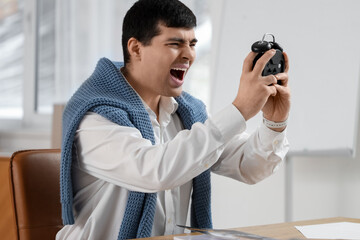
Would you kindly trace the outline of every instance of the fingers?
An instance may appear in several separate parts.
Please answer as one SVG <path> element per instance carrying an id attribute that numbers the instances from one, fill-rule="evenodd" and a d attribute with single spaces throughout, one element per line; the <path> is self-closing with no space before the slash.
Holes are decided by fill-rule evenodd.
<path id="1" fill-rule="evenodd" d="M 289 60 L 288 56 L 284 51 L 283 54 L 285 61 L 285 68 L 284 72 L 276 74 L 275 77 L 279 80 L 281 81 L 281 85 L 285 87 L 289 86 L 288 85 L 288 76 L 289 64 Z"/>
<path id="2" fill-rule="evenodd" d="M 243 65 L 243 72 L 251 72 L 253 68 L 253 62 L 255 57 L 257 53 L 251 52 L 250 52 L 245 59 Z"/>
<path id="3" fill-rule="evenodd" d="M 282 72 L 284 73 L 279 73 L 275 75 L 275 77 L 276 79 L 281 81 L 281 85 L 285 87 L 289 86 L 288 85 L 288 76 L 287 72 Z"/>
<path id="4" fill-rule="evenodd" d="M 264 83 L 264 85 L 266 85 L 267 90 L 269 94 L 269 96 L 275 96 L 277 93 L 277 89 L 273 86 L 275 86 L 277 82 L 277 78 L 273 75 L 269 75 L 267 76 L 262 78 L 262 79 Z"/>
<path id="5" fill-rule="evenodd" d="M 272 85 L 268 87 L 269 91 L 269 95 L 272 96 L 276 96 L 277 92 L 277 87 L 276 89 L 275 85 Z"/>
<path id="6" fill-rule="evenodd" d="M 276 90 L 276 93 L 280 93 L 278 94 L 285 95 L 290 94 L 290 91 L 288 87 L 288 75 L 285 71 L 284 73 L 280 73 L 276 75 L 270 75 L 267 77 L 273 76 L 274 79 L 276 79 L 274 84 L 274 81 L 272 85 L 273 86 L 274 86 Z M 277 84 L 278 79 L 279 80 L 281 81 L 281 85 Z M 275 94 L 276 95 L 271 95 L 273 96 L 277 95 Z M 271 81 L 270 78 L 269 81 Z"/>
<path id="7" fill-rule="evenodd" d="M 274 55 L 275 55 L 276 51 L 277 50 L 271 49 L 264 53 L 263 56 L 260 57 L 256 63 L 253 70 L 255 73 L 261 75 L 262 72 L 265 67 L 265 66 Z"/>
<path id="8" fill-rule="evenodd" d="M 290 95 L 290 89 L 284 86 L 276 84 L 276 85 L 273 86 L 275 87 L 277 92 L 281 95 L 283 96 Z"/>
<path id="9" fill-rule="evenodd" d="M 287 52 L 283 52 L 283 54 L 285 61 L 285 68 L 284 72 L 286 72 L 287 73 L 289 69 L 289 59 L 287 54 L 285 53 Z"/>
<path id="10" fill-rule="evenodd" d="M 278 79 L 277 78 L 275 75 L 267 75 L 269 76 L 262 77 L 262 78 L 264 82 L 264 84 L 269 85 L 271 85 L 276 84 Z"/>
<path id="11" fill-rule="evenodd" d="M 251 52 L 248 54 L 244 61 L 243 66 L 243 72 L 248 72 L 252 71 L 256 72 L 261 75 L 262 72 L 265 66 L 274 55 L 275 55 L 276 51 L 277 50 L 272 49 L 266 52 L 265 52 L 263 56 L 258 59 L 260 60 L 257 61 L 255 66 L 253 68 L 253 63 L 254 59 L 257 54 L 258 53 Z M 283 52 L 284 57 L 285 61 L 285 69 L 284 71 L 286 74 L 289 70 L 289 59 L 287 54 L 285 53 L 287 52 Z"/>

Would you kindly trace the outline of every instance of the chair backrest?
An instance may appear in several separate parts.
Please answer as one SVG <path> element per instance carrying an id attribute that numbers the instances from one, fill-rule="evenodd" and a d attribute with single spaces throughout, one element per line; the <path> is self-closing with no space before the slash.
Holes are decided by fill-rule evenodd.
<path id="1" fill-rule="evenodd" d="M 16 222 L 15 211 L 13 202 L 12 185 L 10 170 L 10 157 L 0 157 L 0 215 L 0 234 L 1 238 L 11 240 L 18 239 L 17 231 L 16 226 Z"/>
<path id="2" fill-rule="evenodd" d="M 10 208 L 3 210 L 0 202 L 0 211 L 3 216 L 5 210 L 8 218 L 8 221 L 0 225 L 0 239 L 18 239 L 22 240 L 43 239 L 55 239 L 56 234 L 62 227 L 61 211 L 59 187 L 60 159 L 60 149 L 44 149 L 42 150 L 28 150 L 15 152 L 8 160 L 2 158 L 0 173 L 8 172 L 8 180 L 6 180 L 8 188 L 1 187 L 1 192 L 8 190 L 9 199 L 5 201 Z M 3 238 L 4 231 L 11 231 L 11 238 Z M 7 195 L 0 192 L 0 196 Z"/>

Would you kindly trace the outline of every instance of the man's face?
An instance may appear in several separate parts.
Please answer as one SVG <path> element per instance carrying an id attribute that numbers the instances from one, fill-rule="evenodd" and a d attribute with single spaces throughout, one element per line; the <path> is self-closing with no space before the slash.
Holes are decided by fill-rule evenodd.
<path id="1" fill-rule="evenodd" d="M 168 96 L 177 96 L 181 94 L 184 78 L 186 74 L 196 57 L 195 51 L 196 37 L 193 29 L 177 28 L 169 28 L 159 24 L 160 34 L 154 37 L 151 41 L 150 45 L 141 47 L 141 61 L 139 61 L 141 74 L 141 79 L 140 79 L 143 92 L 146 91 L 147 97 Z"/>

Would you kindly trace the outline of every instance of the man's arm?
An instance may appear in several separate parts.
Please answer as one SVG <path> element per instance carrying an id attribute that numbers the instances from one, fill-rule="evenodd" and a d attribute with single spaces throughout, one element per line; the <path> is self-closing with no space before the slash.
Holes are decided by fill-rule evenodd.
<path id="1" fill-rule="evenodd" d="M 275 122 L 283 122 L 287 120 L 289 115 L 290 107 L 290 91 L 288 83 L 289 60 L 287 55 L 284 51 L 283 53 L 285 60 L 285 69 L 284 73 L 275 74 L 276 80 L 281 80 L 282 85 L 275 84 L 274 87 L 276 88 L 277 94 L 269 97 L 266 103 L 262 109 L 263 115 L 265 119 Z M 272 128 L 272 130 L 279 132 L 284 131 L 285 127 L 281 128 Z"/>
<path id="2" fill-rule="evenodd" d="M 283 52 L 285 59 L 285 63 L 286 67 L 284 72 L 274 75 L 262 76 L 261 74 L 267 62 L 272 58 L 275 53 L 275 50 L 269 50 L 258 60 L 254 68 L 252 66 L 253 60 L 256 55 L 257 54 L 252 52 L 244 59 L 243 69 L 237 95 L 233 103 L 245 118 L 247 120 L 253 117 L 262 109 L 265 118 L 274 122 L 280 122 L 285 121 L 288 117 L 290 106 L 290 90 L 288 84 L 288 78 L 289 62 L 287 54 Z M 277 80 L 281 80 L 282 85 L 277 84 Z M 275 131 L 283 131 L 284 129 L 272 129 Z"/>
<path id="3" fill-rule="evenodd" d="M 284 158 L 289 148 L 285 133 L 286 126 L 279 128 L 268 128 L 262 124 L 259 130 L 257 131 L 248 139 L 246 134 L 239 135 L 226 144 L 224 151 L 219 160 L 212 168 L 213 172 L 226 176 L 251 184 L 255 183 L 265 178 L 273 173 Z M 285 72 L 274 75 L 262 76 L 262 72 L 266 64 L 273 56 L 275 51 L 269 50 L 259 59 L 253 69 L 253 61 L 256 54 L 252 52 L 248 55 L 244 61 L 238 92 L 233 104 L 247 120 L 254 116 L 261 110 L 265 119 L 278 123 L 283 122 L 287 120 L 290 108 L 290 91 L 288 85 L 288 78 L 289 62 L 287 54 L 283 52 L 285 60 Z M 278 80 L 281 80 L 281 85 L 276 84 Z"/>
<path id="4" fill-rule="evenodd" d="M 282 163 L 289 148 L 289 145 L 286 136 L 286 131 L 280 132 L 276 132 L 268 128 L 263 123 L 253 134 L 249 135 L 245 133 L 236 136 L 226 144 L 223 152 L 220 157 L 218 162 L 211 168 L 214 173 L 231 178 L 249 184 L 254 184 L 270 176 L 278 169 L 280 164 Z"/>
<path id="5" fill-rule="evenodd" d="M 177 133 L 173 139 L 163 144 L 152 145 L 150 141 L 142 138 L 141 133 L 135 128 L 120 126 L 94 113 L 85 117 L 80 125 L 76 135 L 77 157 L 78 167 L 89 174 L 101 179 L 134 191 L 155 192 L 176 187 L 189 181 L 211 167 L 218 159 L 224 148 L 224 144 L 230 140 L 237 133 L 245 131 L 245 122 L 239 111 L 234 117 L 230 117 L 226 114 L 227 108 L 234 108 L 230 105 L 222 111 L 207 120 L 205 124 L 199 123 L 194 124 L 191 130 L 183 130 Z"/>

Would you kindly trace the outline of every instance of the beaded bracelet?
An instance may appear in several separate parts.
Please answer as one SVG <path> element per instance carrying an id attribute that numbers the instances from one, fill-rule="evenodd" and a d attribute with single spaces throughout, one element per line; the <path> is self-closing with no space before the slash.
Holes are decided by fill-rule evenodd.
<path id="1" fill-rule="evenodd" d="M 282 128 L 286 126 L 287 126 L 287 120 L 286 120 L 282 122 L 275 122 L 268 120 L 265 118 L 263 118 L 263 121 L 265 125 L 266 126 L 270 128 Z"/>

